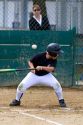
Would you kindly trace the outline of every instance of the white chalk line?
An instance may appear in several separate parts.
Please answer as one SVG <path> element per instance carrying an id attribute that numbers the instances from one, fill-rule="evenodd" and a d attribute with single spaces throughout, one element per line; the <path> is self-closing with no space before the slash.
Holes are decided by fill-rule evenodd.
<path id="1" fill-rule="evenodd" d="M 37 116 L 33 114 L 27 113 L 26 112 L 31 110 L 29 109 L 30 110 L 22 109 L 24 110 L 16 109 L 18 110 L 14 109 L 10 109 L 11 110 L 9 111 L 13 111 L 17 112 L 22 115 L 34 118 L 35 119 L 36 119 L 49 123 L 56 125 L 64 125 L 55 121 L 50 120 L 50 119 Z M 8 107 L 2 107 L 2 109 L 9 109 Z M 30 111 L 34 111 L 36 110 L 32 110 Z M 48 110 L 47 109 L 47 111 L 48 111 Z M 50 111 L 50 110 L 49 109 L 49 111 Z"/>
<path id="2" fill-rule="evenodd" d="M 19 110 L 13 110 L 11 111 L 16 111 L 20 114 L 26 116 L 36 119 L 49 123 L 53 124 L 54 125 L 64 125 L 62 124 L 57 122 L 49 119 L 45 117 L 46 118 L 38 116 L 37 116 L 33 114 L 28 113 L 26 112 L 32 111 L 36 111 L 40 112 L 40 110 L 36 109 L 31 109 L 25 110 L 21 110 L 17 109 Z M 55 113 L 57 111 L 62 111 L 66 112 L 69 111 L 73 111 L 74 113 L 75 110 L 71 108 L 63 108 L 61 109 L 54 109 Z M 50 109 L 45 109 L 47 110 L 44 110 L 45 111 L 50 111 Z M 42 108 L 42 112 L 43 110 Z M 83 111 L 82 109 L 81 111 Z"/>
<path id="3" fill-rule="evenodd" d="M 53 125 L 64 125 L 55 121 L 51 120 L 50 119 L 45 117 L 46 118 L 42 117 L 29 113 L 27 112 L 39 112 L 37 111 L 42 112 L 40 111 L 43 110 L 43 112 L 50 111 L 50 109 L 44 109 L 38 110 L 40 109 L 24 109 L 26 108 L 20 109 L 21 108 L 16 109 L 16 107 L 13 109 L 10 107 L 1 106 L 0 108 L 3 109 L 7 109 L 12 112 L 17 112 L 22 115 L 25 116 L 26 116 L 39 120 L 46 122 L 49 124 L 49 123 Z M 83 112 L 83 110 L 81 109 L 77 109 L 77 110 L 73 108 L 63 108 L 57 109 L 58 108 L 54 109 L 51 110 L 54 110 L 56 112 L 73 112 L 78 111 Z"/>
<path id="4" fill-rule="evenodd" d="M 27 112 L 37 112 L 35 111 L 40 112 L 41 112 L 41 110 L 44 112 L 49 111 L 51 110 L 49 109 L 44 109 L 43 111 L 43 109 L 39 110 L 41 109 L 24 109 L 25 108 L 21 109 L 18 107 L 18 109 L 14 108 L 16 109 L 12 109 L 9 107 L 0 107 L 2 109 L 7 109 L 11 111 L 11 112 L 14 111 L 12 112 L 17 112 L 22 115 L 30 117 L 36 119 L 49 123 L 53 124 L 54 125 L 64 125 L 62 124 L 57 122 L 49 119 L 45 117 L 46 118 L 42 117 L 29 113 Z M 71 108 L 61 108 L 59 109 L 55 108 L 57 109 L 52 109 L 53 111 L 58 112 L 59 111 L 60 112 L 64 111 L 62 112 L 68 112 L 66 111 L 70 112 L 70 111 L 74 112 L 79 111 L 83 112 L 83 110 L 81 109 L 76 109 L 78 110 Z"/>
<path id="5" fill-rule="evenodd" d="M 63 125 L 59 123 L 54 121 L 50 120 L 47 118 L 40 117 L 32 114 L 21 112 L 18 113 L 29 117 L 30 117 L 43 121 L 54 124 L 55 125 Z"/>

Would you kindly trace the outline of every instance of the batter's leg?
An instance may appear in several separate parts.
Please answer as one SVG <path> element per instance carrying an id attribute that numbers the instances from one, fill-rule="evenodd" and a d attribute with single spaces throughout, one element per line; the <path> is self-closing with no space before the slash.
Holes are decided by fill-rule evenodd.
<path id="1" fill-rule="evenodd" d="M 20 101 L 25 91 L 32 86 L 33 86 L 39 83 L 38 76 L 31 72 L 29 73 L 28 73 L 26 77 L 22 80 L 20 84 L 18 85 L 16 95 L 16 99 L 13 100 L 10 104 L 10 106 L 15 106 L 20 105 Z"/>
<path id="2" fill-rule="evenodd" d="M 57 96 L 61 107 L 66 107 L 66 106 L 63 96 L 62 88 L 58 80 L 50 73 L 42 77 L 41 81 L 42 83 L 51 87 L 53 87 L 54 90 Z M 62 104 L 62 105 L 61 106 L 61 104 Z"/>

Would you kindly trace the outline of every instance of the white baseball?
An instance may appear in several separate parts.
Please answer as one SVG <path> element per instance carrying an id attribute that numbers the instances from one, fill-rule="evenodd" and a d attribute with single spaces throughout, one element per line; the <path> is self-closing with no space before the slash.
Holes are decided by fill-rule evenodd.
<path id="1" fill-rule="evenodd" d="M 37 49 L 37 45 L 35 44 L 33 44 L 32 47 L 32 49 Z"/>

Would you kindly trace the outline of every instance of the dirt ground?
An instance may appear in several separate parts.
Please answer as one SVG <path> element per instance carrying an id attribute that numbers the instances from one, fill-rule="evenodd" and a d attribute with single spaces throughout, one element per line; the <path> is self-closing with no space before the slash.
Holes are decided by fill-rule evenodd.
<path id="1" fill-rule="evenodd" d="M 69 88 L 63 88 L 63 93 L 65 100 L 67 104 L 67 108 L 63 108 L 59 107 L 58 101 L 53 89 L 52 88 L 44 87 L 33 87 L 28 90 L 24 95 L 21 101 L 21 106 L 15 107 L 10 107 L 9 104 L 15 97 L 16 92 L 16 88 L 6 87 L 2 87 L 4 88 L 0 88 L 0 125 L 20 125 L 18 124 L 23 125 L 83 125 L 83 89 Z"/>

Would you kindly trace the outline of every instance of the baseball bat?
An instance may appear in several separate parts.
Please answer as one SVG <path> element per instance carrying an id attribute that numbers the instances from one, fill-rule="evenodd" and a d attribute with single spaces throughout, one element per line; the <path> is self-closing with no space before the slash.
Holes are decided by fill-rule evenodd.
<path id="1" fill-rule="evenodd" d="M 13 72 L 20 71 L 31 70 L 35 70 L 37 68 L 30 68 L 18 69 L 13 68 L 11 69 L 0 69 L 0 73 L 7 72 Z"/>

